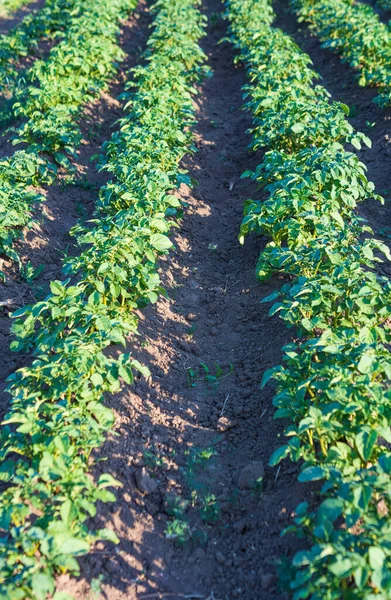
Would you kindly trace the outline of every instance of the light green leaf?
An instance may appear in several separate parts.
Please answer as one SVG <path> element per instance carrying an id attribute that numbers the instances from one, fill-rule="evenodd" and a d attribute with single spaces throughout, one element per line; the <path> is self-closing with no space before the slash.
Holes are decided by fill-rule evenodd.
<path id="1" fill-rule="evenodd" d="M 163 252 L 171 248 L 173 245 L 169 238 L 166 236 L 162 234 L 156 233 L 158 234 L 153 234 L 150 239 L 150 242 L 153 247 L 160 252 Z"/>

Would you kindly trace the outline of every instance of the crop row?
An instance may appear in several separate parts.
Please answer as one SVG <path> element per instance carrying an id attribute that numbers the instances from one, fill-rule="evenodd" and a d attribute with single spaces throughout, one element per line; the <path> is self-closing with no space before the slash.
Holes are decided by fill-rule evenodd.
<path id="1" fill-rule="evenodd" d="M 0 252 L 19 262 L 19 258 L 13 247 L 14 240 L 21 235 L 21 229 L 31 223 L 30 211 L 33 204 L 44 199 L 32 186 L 51 184 L 55 180 L 58 166 L 70 168 L 69 157 L 74 156 L 81 140 L 81 134 L 78 117 L 81 105 L 96 97 L 115 71 L 117 61 L 123 58 L 123 53 L 118 44 L 118 36 L 121 18 L 135 8 L 136 0 L 97 0 L 93 3 L 82 0 L 71 0 L 73 6 L 65 38 L 51 52 L 47 61 L 36 61 L 29 74 L 30 85 L 22 91 L 22 98 L 12 106 L 14 114 L 24 120 L 15 130 L 14 144 L 25 143 L 25 149 L 17 151 L 13 154 L 0 160 Z"/>
<path id="2" fill-rule="evenodd" d="M 40 41 L 57 38 L 63 34 L 69 22 L 72 12 L 76 7 L 75 0 L 47 0 L 44 7 L 27 15 L 20 24 L 6 34 L 0 35 L 0 89 L 2 96 L 6 97 L 8 101 L 6 107 L 2 106 L 2 113 L 9 107 L 16 92 L 20 88 L 23 71 L 21 64 L 21 59 L 27 56 L 31 57 Z M 0 114 L 0 122 L 3 123 L 9 115 Z"/>
<path id="3" fill-rule="evenodd" d="M 315 507 L 306 502 L 298 506 L 294 525 L 288 529 L 305 538 L 307 549 L 297 553 L 293 560 L 290 588 L 293 599 L 330 600 L 391 599 L 391 502 L 390 487 L 391 459 L 390 442 L 391 396 L 389 385 L 391 374 L 390 341 L 391 285 L 388 279 L 377 274 L 376 265 L 383 253 L 390 259 L 388 248 L 371 236 L 371 230 L 356 212 L 357 203 L 371 197 L 380 199 L 366 176 L 366 169 L 355 154 L 344 148 L 345 142 L 357 147 L 368 139 L 354 132 L 346 119 L 347 106 L 330 100 L 326 89 L 312 84 L 316 78 L 309 59 L 286 34 L 271 26 L 275 16 L 268 0 L 228 0 L 231 37 L 247 67 L 249 83 L 245 88 L 248 109 L 253 113 L 253 148 L 268 147 L 262 163 L 253 171 L 245 174 L 259 182 L 264 200 L 246 202 L 240 238 L 254 231 L 271 239 L 258 260 L 257 275 L 262 282 L 277 272 L 285 277 L 280 290 L 264 301 L 274 301 L 270 314 L 279 314 L 288 327 L 296 327 L 298 340 L 284 347 L 284 365 L 264 373 L 263 385 L 273 378 L 277 381 L 276 418 L 287 420 L 285 432 L 288 442 L 273 454 L 270 465 L 276 465 L 287 456 L 301 463 L 300 482 L 318 481 L 319 496 Z"/>
<path id="4" fill-rule="evenodd" d="M 306 21 L 322 42 L 324 47 L 331 49 L 340 55 L 351 67 L 359 72 L 359 84 L 379 87 L 379 93 L 375 101 L 381 105 L 389 105 L 391 101 L 391 32 L 387 25 L 381 22 L 371 6 L 350 0 L 291 0 L 291 6 L 298 16 L 300 21 Z"/>
<path id="5" fill-rule="evenodd" d="M 12 14 L 24 6 L 32 2 L 32 0 L 2 0 L 0 3 L 0 16 L 2 18 L 11 16 Z"/>
<path id="6" fill-rule="evenodd" d="M 391 10 L 391 0 L 378 0 L 377 3 L 377 5 L 378 7 L 388 11 Z"/>
<path id="7" fill-rule="evenodd" d="M 204 32 L 204 18 L 198 9 L 198 0 L 158 0 L 153 9 L 156 15 L 144 66 L 134 69 L 128 102 L 120 129 L 105 146 L 104 168 L 114 176 L 101 190 L 95 219 L 87 227 L 77 227 L 74 232 L 82 249 L 81 254 L 65 263 L 68 280 L 51 282 L 51 293 L 45 300 L 16 312 L 14 349 L 30 349 L 35 357 L 33 364 L 14 373 L 9 379 L 9 389 L 13 399 L 1 431 L 1 479 L 9 484 L 0 499 L 0 528 L 10 532 L 3 537 L 0 546 L 0 594 L 12 600 L 31 598 L 43 600 L 54 591 L 54 572 L 67 570 L 78 573 L 77 557 L 86 553 L 96 539 L 117 540 L 112 531 L 88 531 L 86 519 L 95 515 L 97 501 L 114 501 L 114 494 L 105 488 L 120 484 L 106 473 L 95 483 L 89 475 L 92 464 L 91 452 L 104 442 L 106 432 L 114 425 L 114 415 L 103 403 L 104 392 L 118 392 L 123 382 L 132 383 L 135 369 L 147 375 L 147 370 L 127 353 L 115 356 L 106 349 L 113 344 L 126 345 L 127 337 L 138 329 L 136 309 L 156 300 L 161 290 L 156 260 L 172 246 L 169 236 L 180 201 L 168 192 L 189 179 L 178 166 L 185 153 L 194 151 L 190 127 L 194 124 L 193 87 L 205 71 L 205 56 L 198 43 Z M 68 596 L 56 593 L 55 600 L 64 600 Z"/>

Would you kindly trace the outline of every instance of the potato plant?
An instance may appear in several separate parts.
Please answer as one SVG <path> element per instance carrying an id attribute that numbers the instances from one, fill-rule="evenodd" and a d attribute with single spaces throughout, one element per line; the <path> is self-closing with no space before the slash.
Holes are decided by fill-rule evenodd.
<path id="1" fill-rule="evenodd" d="M 390 11 L 391 9 L 391 1 L 389 0 L 378 0 L 376 4 L 378 7 L 387 11 Z"/>
<path id="2" fill-rule="evenodd" d="M 72 12 L 77 7 L 77 0 L 48 0 L 41 9 L 30 13 L 22 20 L 20 24 L 6 34 L 0 35 L 0 91 L 8 100 L 6 107 L 10 103 L 17 89 L 24 86 L 23 75 L 20 60 L 24 57 L 33 55 L 38 45 L 42 40 L 55 39 L 61 39 L 68 26 Z M 0 114 L 0 123 L 5 121 L 4 115 Z M 4 113 L 4 106 L 1 111 Z"/>
<path id="3" fill-rule="evenodd" d="M 286 443 L 271 456 L 271 465 L 276 465 L 286 457 L 301 464 L 300 482 L 320 482 L 319 500 L 314 507 L 305 502 L 298 507 L 294 524 L 287 529 L 305 538 L 307 548 L 294 556 L 290 590 L 292 599 L 331 600 L 386 600 L 391 598 L 390 494 L 391 452 L 391 397 L 389 383 L 391 376 L 390 342 L 391 286 L 389 279 L 378 274 L 377 263 L 391 257 L 387 246 L 372 237 L 371 229 L 356 212 L 357 204 L 371 197 L 382 201 L 367 178 L 365 165 L 348 148 L 371 144 L 366 137 L 354 131 L 346 120 L 347 106 L 330 100 L 324 88 L 313 84 L 316 77 L 309 59 L 286 34 L 272 26 L 274 15 L 269 0 L 228 0 L 231 39 L 247 69 L 249 82 L 245 87 L 246 108 L 253 114 L 253 146 L 269 148 L 261 164 L 253 171 L 244 174 L 259 182 L 264 200 L 247 200 L 240 235 L 242 240 L 251 232 L 262 234 L 270 240 L 259 258 L 256 273 L 262 282 L 276 273 L 284 274 L 284 285 L 264 302 L 273 302 L 270 314 L 279 314 L 288 327 L 296 327 L 297 339 L 284 348 L 284 364 L 264 373 L 263 386 L 273 377 L 277 382 L 276 418 L 286 419 Z M 334 20 L 322 16 L 322 27 L 333 26 Z M 311 2 L 312 8 L 323 3 Z"/>
<path id="4" fill-rule="evenodd" d="M 24 6 L 29 4 L 31 0 L 2 0 L 0 3 L 0 17 L 8 17 L 18 10 Z"/>
<path id="5" fill-rule="evenodd" d="M 120 20 L 136 7 L 137 0 L 97 0 L 92 4 L 82 0 L 72 0 L 68 26 L 64 39 L 52 49 L 47 61 L 36 61 L 28 74 L 29 85 L 19 90 L 19 97 L 13 106 L 14 116 L 21 118 L 21 124 L 14 129 L 14 144 L 24 143 L 26 148 L 0 160 L 0 215 L 4 216 L 0 224 L 0 252 L 18 262 L 19 258 L 13 247 L 14 240 L 21 235 L 21 229 L 31 223 L 30 211 L 34 202 L 43 201 L 43 196 L 33 187 L 53 183 L 59 166 L 68 169 L 70 165 L 69 158 L 74 157 L 81 140 L 80 126 L 77 119 L 81 106 L 99 95 L 115 72 L 117 64 L 124 56 L 118 44 Z"/>
<path id="6" fill-rule="evenodd" d="M 155 19 L 143 66 L 135 69 L 127 94 L 128 99 L 120 128 L 105 146 L 102 167 L 113 177 L 101 190 L 94 221 L 73 230 L 81 247 L 81 256 L 67 260 L 65 269 L 68 279 L 51 282 L 51 294 L 44 300 L 14 313 L 14 350 L 27 349 L 35 356 L 32 365 L 16 371 L 8 380 L 12 403 L 1 430 L 1 457 L 0 478 L 8 484 L 0 497 L 0 526 L 4 533 L 0 547 L 0 595 L 13 600 L 28 598 L 43 600 L 52 593 L 55 600 L 66 600 L 67 594 L 55 593 L 54 575 L 61 572 L 79 573 L 77 557 L 87 552 L 97 539 L 117 541 L 113 531 L 91 531 L 85 521 L 96 514 L 96 502 L 114 501 L 114 494 L 106 488 L 121 485 L 110 474 L 103 474 L 96 482 L 89 474 L 93 465 L 92 451 L 103 444 L 107 432 L 114 424 L 114 414 L 102 403 L 105 392 L 118 392 L 123 383 L 132 384 L 134 369 L 146 375 L 148 370 L 126 353 L 118 354 L 106 352 L 112 344 L 125 346 L 127 338 L 137 330 L 137 308 L 156 301 L 161 290 L 157 267 L 157 259 L 173 246 L 169 236 L 180 201 L 170 192 L 190 179 L 178 166 L 184 154 L 194 151 L 191 127 L 194 123 L 193 87 L 205 71 L 205 56 L 198 43 L 204 34 L 205 18 L 200 12 L 197 0 L 159 0 L 152 9 Z"/>
<path id="7" fill-rule="evenodd" d="M 372 6 L 352 0 L 290 0 L 292 8 L 301 21 L 309 22 L 311 28 L 323 43 L 323 47 L 329 48 L 340 55 L 343 60 L 359 73 L 359 84 L 363 86 L 374 86 L 379 88 L 379 93 L 375 101 L 383 106 L 391 104 L 391 33 L 389 27 L 380 21 Z"/>

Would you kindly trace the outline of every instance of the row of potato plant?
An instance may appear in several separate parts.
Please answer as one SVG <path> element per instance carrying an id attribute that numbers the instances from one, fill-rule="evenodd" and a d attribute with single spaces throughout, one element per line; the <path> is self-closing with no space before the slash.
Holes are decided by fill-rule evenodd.
<path id="1" fill-rule="evenodd" d="M 2 0 L 0 3 L 0 17 L 4 18 L 10 16 L 21 8 L 31 3 L 33 0 Z"/>
<path id="2" fill-rule="evenodd" d="M 380 21 L 379 17 L 369 5 L 351 0 L 290 0 L 292 8 L 296 13 L 300 22 L 308 22 L 311 29 L 322 42 L 323 46 L 339 54 L 343 60 L 359 73 L 359 84 L 363 86 L 374 86 L 379 88 L 379 93 L 374 101 L 383 106 L 391 104 L 391 32 L 388 26 Z"/>
<path id="3" fill-rule="evenodd" d="M 40 9 L 29 13 L 16 27 L 0 36 L 0 93 L 7 101 L 2 103 L 0 123 L 10 118 L 10 105 L 17 89 L 23 86 L 25 81 L 23 64 L 22 59 L 28 56 L 30 60 L 41 41 L 57 39 L 62 36 L 68 24 L 72 12 L 76 6 L 75 0 L 46 0 L 45 5 Z"/>
<path id="4" fill-rule="evenodd" d="M 391 395 L 389 385 L 391 374 L 390 342 L 391 286 L 389 279 L 378 275 L 376 267 L 382 256 L 391 257 L 387 246 L 372 237 L 372 231 L 356 212 L 357 204 L 369 198 L 381 199 L 367 178 L 365 166 L 349 148 L 370 142 L 364 135 L 355 132 L 346 119 L 348 107 L 332 101 L 324 88 L 313 83 L 317 76 L 312 69 L 310 60 L 286 34 L 271 26 L 275 16 L 268 0 L 228 0 L 228 13 L 232 40 L 247 68 L 250 83 L 244 87 L 248 108 L 253 114 L 253 148 L 269 148 L 256 171 L 244 174 L 259 182 L 264 200 L 247 200 L 240 235 L 242 239 L 252 231 L 271 238 L 259 259 L 256 272 L 261 282 L 278 272 L 284 281 L 280 290 L 263 301 L 273 302 L 270 315 L 279 314 L 288 326 L 296 328 L 298 339 L 284 347 L 284 364 L 264 373 L 263 386 L 273 377 L 277 382 L 276 417 L 287 420 L 285 431 L 287 442 L 272 455 L 270 465 L 276 465 L 286 457 L 301 464 L 299 481 L 317 482 L 318 496 L 314 506 L 305 501 L 298 506 L 294 524 L 287 529 L 306 539 L 305 548 L 293 557 L 290 590 L 293 600 L 389 600 L 391 596 L 391 501 L 390 486 L 391 464 Z"/>
<path id="5" fill-rule="evenodd" d="M 377 3 L 376 3 L 379 8 L 389 11 L 391 10 L 391 0 L 378 0 Z"/>
<path id="6" fill-rule="evenodd" d="M 13 246 L 14 240 L 21 235 L 22 228 L 31 225 L 31 209 L 33 204 L 45 198 L 35 188 L 40 185 L 54 183 L 59 166 L 69 169 L 71 156 L 76 157 L 76 152 L 81 140 L 81 131 L 78 119 L 81 106 L 96 97 L 114 74 L 119 60 L 125 56 L 118 44 L 120 20 L 136 7 L 137 0 L 96 0 L 92 3 L 87 0 L 72 0 L 73 5 L 67 30 L 63 40 L 53 48 L 47 61 L 37 60 L 29 72 L 29 86 L 21 91 L 21 97 L 13 106 L 14 115 L 22 119 L 21 125 L 14 128 L 15 137 L 14 144 L 23 143 L 25 148 L 0 160 L 0 252 L 19 263 L 19 257 Z"/>
<path id="7" fill-rule="evenodd" d="M 199 0 L 159 0 L 154 6 L 154 30 L 149 40 L 145 66 L 135 68 L 120 129 L 106 145 L 102 165 L 113 177 L 101 190 L 95 219 L 84 227 L 73 229 L 81 248 L 80 256 L 71 258 L 65 264 L 66 281 L 52 281 L 51 294 L 43 301 L 15 312 L 13 349 L 33 352 L 34 362 L 10 375 L 8 388 L 13 401 L 1 429 L 1 479 L 9 484 L 0 497 L 0 526 L 3 531 L 0 547 L 0 594 L 12 600 L 31 598 L 42 600 L 54 592 L 54 573 L 66 570 L 78 574 L 77 557 L 87 553 L 96 539 L 117 540 L 113 531 L 90 531 L 85 520 L 95 515 L 97 501 L 114 501 L 115 497 L 106 487 L 120 485 L 110 474 L 102 474 L 96 483 L 89 473 L 94 462 L 92 452 L 103 444 L 107 432 L 114 424 L 114 414 L 103 403 L 105 392 L 119 392 L 123 382 L 131 384 L 135 369 L 146 375 L 148 371 L 127 353 L 108 353 L 107 349 L 113 344 L 126 346 L 127 337 L 137 331 L 137 309 L 157 300 L 161 287 L 157 270 L 157 259 L 173 246 L 168 236 L 181 203 L 169 192 L 190 179 L 178 165 L 185 154 L 194 150 L 191 128 L 194 122 L 193 87 L 205 71 L 205 56 L 199 45 L 206 21 L 199 9 Z M 56 592 L 54 600 L 64 600 L 67 596 Z"/>

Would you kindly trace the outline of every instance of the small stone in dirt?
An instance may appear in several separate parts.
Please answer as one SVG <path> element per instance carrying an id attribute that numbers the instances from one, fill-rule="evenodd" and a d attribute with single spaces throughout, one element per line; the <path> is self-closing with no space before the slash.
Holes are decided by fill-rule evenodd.
<path id="1" fill-rule="evenodd" d="M 251 520 L 247 518 L 244 518 L 234 524 L 233 527 L 235 531 L 235 532 L 240 533 L 244 533 L 244 532 L 252 529 L 252 524 Z"/>
<path id="2" fill-rule="evenodd" d="M 152 516 L 156 516 L 158 513 L 159 512 L 159 508 L 157 504 L 153 503 L 148 503 L 148 505 L 146 507 L 148 513 Z"/>
<path id="3" fill-rule="evenodd" d="M 225 558 L 222 552 L 218 551 L 216 553 L 216 561 L 220 564 L 225 564 Z"/>
<path id="4" fill-rule="evenodd" d="M 132 463 L 133 465 L 139 467 L 144 467 L 145 462 L 144 461 L 144 455 L 143 457 L 142 453 L 138 453 L 134 458 L 133 456 Z"/>
<path id="5" fill-rule="evenodd" d="M 145 494 L 148 495 L 156 491 L 158 487 L 159 483 L 157 480 L 152 478 L 148 473 L 145 467 L 144 467 L 137 471 L 135 477 L 137 486 L 140 491 Z"/>
<path id="6" fill-rule="evenodd" d="M 278 515 L 278 519 L 281 521 L 287 520 L 289 516 L 289 515 L 286 508 L 284 506 L 280 511 Z"/>
<path id="7" fill-rule="evenodd" d="M 274 576 L 270 573 L 266 573 L 261 575 L 261 586 L 263 590 L 265 590 L 269 589 L 271 585 L 272 585 L 274 580 Z"/>
<path id="8" fill-rule="evenodd" d="M 113 574 L 118 573 L 119 568 L 117 563 L 115 561 L 111 560 L 112 561 L 106 561 L 105 564 L 105 570 L 109 571 L 108 572 Z"/>
<path id="9" fill-rule="evenodd" d="M 223 416 L 218 419 L 217 424 L 217 431 L 221 432 L 222 433 L 229 430 L 236 426 L 237 423 L 233 420 L 232 420 L 227 417 Z"/>
<path id="10" fill-rule="evenodd" d="M 194 552 L 194 556 L 196 560 L 201 560 L 205 559 L 206 554 L 204 549 L 202 548 L 197 548 Z"/>
<path id="11" fill-rule="evenodd" d="M 192 345 L 191 348 L 192 353 L 197 356 L 201 356 L 201 352 L 199 348 L 195 345 Z"/>
<path id="12" fill-rule="evenodd" d="M 178 343 L 178 345 L 181 349 L 182 350 L 186 352 L 189 352 L 191 349 L 188 343 L 184 342 L 186 341 L 179 340 Z"/>
<path id="13" fill-rule="evenodd" d="M 217 336 L 218 334 L 218 329 L 216 327 L 212 327 L 210 330 L 210 334 L 214 336 Z"/>
<path id="14" fill-rule="evenodd" d="M 193 321 L 193 322 L 198 320 L 199 319 L 198 315 L 191 313 L 187 315 L 187 320 L 189 321 Z"/>
<path id="15" fill-rule="evenodd" d="M 264 467 L 262 461 L 252 461 L 242 469 L 239 475 L 238 481 L 238 485 L 239 489 L 246 490 L 252 489 L 264 476 Z"/>
<path id="16" fill-rule="evenodd" d="M 232 509 L 232 505 L 231 503 L 227 501 L 224 501 L 219 504 L 220 508 L 220 511 L 226 513 L 230 512 Z"/>

